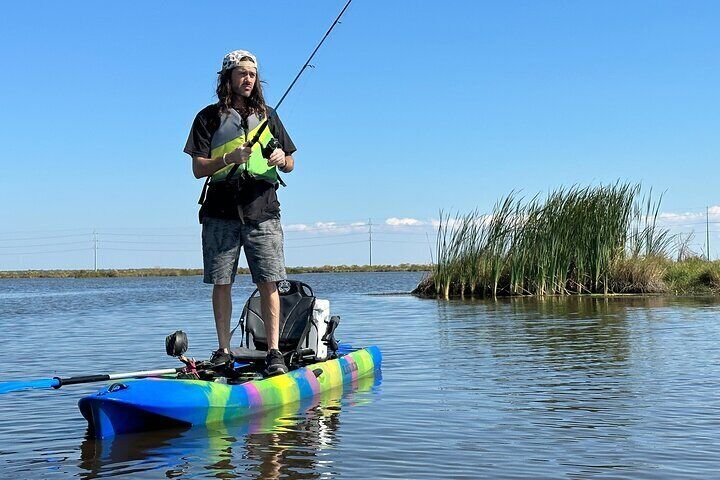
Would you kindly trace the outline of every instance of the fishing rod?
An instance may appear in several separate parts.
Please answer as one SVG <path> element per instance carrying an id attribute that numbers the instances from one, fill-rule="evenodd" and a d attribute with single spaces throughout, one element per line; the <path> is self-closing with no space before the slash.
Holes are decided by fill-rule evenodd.
<path id="1" fill-rule="evenodd" d="M 302 74 L 308 66 L 311 66 L 310 63 L 312 59 L 336 25 L 349 6 L 352 1 L 353 0 L 349 0 L 345 5 L 332 24 L 319 43 L 313 51 L 292 82 L 285 92 L 276 105 L 274 109 L 276 111 L 282 103 L 288 94 Z"/>
<path id="2" fill-rule="evenodd" d="M 258 142 L 263 131 L 268 127 L 270 119 L 272 115 L 277 115 L 277 111 L 280 106 L 294 86 L 300 77 L 308 67 L 313 67 L 310 63 L 333 29 L 339 23 L 341 18 L 353 0 L 348 0 L 342 9 L 311 54 L 282 96 L 272 111 L 268 116 L 260 125 L 251 141 L 244 145 L 251 148 Z M 262 150 L 263 157 L 267 158 L 275 149 L 280 147 L 279 143 L 274 137 Z M 233 176 L 240 166 L 239 164 L 235 164 L 228 174 L 226 178 L 229 179 Z"/>

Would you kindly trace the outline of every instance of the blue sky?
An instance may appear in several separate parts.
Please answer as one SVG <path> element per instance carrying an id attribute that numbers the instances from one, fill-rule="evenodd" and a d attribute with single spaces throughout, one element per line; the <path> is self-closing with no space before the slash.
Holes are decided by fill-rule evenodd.
<path id="1" fill-rule="evenodd" d="M 530 195 L 562 186 L 631 180 L 665 193 L 662 219 L 678 231 L 697 230 L 696 249 L 704 248 L 704 208 L 719 205 L 720 68 L 720 3 L 708 1 L 577 1 L 443 2 L 356 0 L 278 113 L 298 146 L 297 167 L 280 193 L 287 236 L 288 265 L 368 263 L 368 222 L 373 222 L 373 263 L 427 262 L 439 208 L 488 211 L 498 198 L 515 189 Z M 0 270 L 24 268 L 78 268 L 92 266 L 93 229 L 98 233 L 100 267 L 200 266 L 196 199 L 201 188 L 182 149 L 195 112 L 213 101 L 215 74 L 225 52 L 242 47 L 258 55 L 269 101 L 274 104 L 343 5 L 343 0 L 264 2 L 16 2 L 5 6 L 0 22 L 4 38 L 0 48 L 3 73 L 0 77 L 2 164 L 0 187 Z M 720 232 L 712 232 L 711 254 L 720 243 Z M 720 206 L 710 220 L 720 222 Z"/>

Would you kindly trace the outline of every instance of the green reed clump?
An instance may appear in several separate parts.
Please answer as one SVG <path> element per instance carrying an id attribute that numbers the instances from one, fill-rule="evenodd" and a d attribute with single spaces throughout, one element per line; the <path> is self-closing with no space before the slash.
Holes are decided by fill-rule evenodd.
<path id="1" fill-rule="evenodd" d="M 437 262 L 430 278 L 419 286 L 416 292 L 439 295 L 445 298 L 455 295 L 487 296 L 510 295 L 561 295 L 573 293 L 611 293 L 616 285 L 624 291 L 638 279 L 658 270 L 649 264 L 635 271 L 628 266 L 627 259 L 665 257 L 671 240 L 667 231 L 657 227 L 656 220 L 660 202 L 653 204 L 649 197 L 643 209 L 636 201 L 641 189 L 638 185 L 617 183 L 613 185 L 590 187 L 575 187 L 553 191 L 543 201 L 537 196 L 525 202 L 513 192 L 497 203 L 490 215 L 482 215 L 476 210 L 464 215 L 447 216 L 441 212 L 437 241 Z M 611 276 L 615 272 L 624 272 L 624 280 L 616 283 Z"/>

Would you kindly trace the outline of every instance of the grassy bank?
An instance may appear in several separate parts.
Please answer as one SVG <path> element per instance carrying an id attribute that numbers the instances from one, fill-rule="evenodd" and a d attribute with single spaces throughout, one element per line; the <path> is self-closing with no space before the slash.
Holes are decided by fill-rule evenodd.
<path id="1" fill-rule="evenodd" d="M 546 295 L 640 293 L 704 293 L 716 291 L 718 264 L 695 259 L 674 262 L 669 255 L 672 239 L 667 230 L 657 227 L 656 222 L 660 201 L 653 202 L 650 195 L 641 198 L 639 185 L 618 184 L 608 186 L 562 189 L 552 192 L 543 200 L 536 197 L 526 201 L 511 194 L 496 204 L 491 214 L 483 216 L 476 211 L 453 217 L 441 215 L 437 244 L 437 262 L 430 275 L 415 290 L 416 294 L 446 298 L 453 296 L 493 297 L 515 295 Z"/>
<path id="2" fill-rule="evenodd" d="M 651 294 L 692 295 L 720 295 L 720 261 L 708 261 L 704 259 L 697 258 L 675 261 L 664 258 L 648 258 L 644 259 L 628 259 L 617 265 L 613 272 L 609 276 L 611 282 L 608 294 Z M 416 287 L 414 293 L 424 296 L 436 296 L 432 274 Z M 451 289 L 451 296 L 460 296 L 459 292 Z"/>
<path id="3" fill-rule="evenodd" d="M 36 270 L 14 271 L 0 271 L 0 278 L 88 278 L 111 277 L 143 277 L 166 276 L 182 276 L 203 275 L 203 269 L 145 268 L 147 269 L 117 269 L 89 270 Z M 419 264 L 401 264 L 399 265 L 333 265 L 314 267 L 287 267 L 287 274 L 317 273 L 377 272 L 414 271 L 430 271 L 432 266 Z M 249 270 L 245 268 L 240 268 L 237 273 L 244 274 L 250 274 Z"/>
<path id="4" fill-rule="evenodd" d="M 683 261 L 667 263 L 663 272 L 662 277 L 666 287 L 665 292 L 677 294 L 693 294 L 697 295 L 708 294 L 716 295 L 720 293 L 720 261 L 710 261 L 696 258 Z"/>

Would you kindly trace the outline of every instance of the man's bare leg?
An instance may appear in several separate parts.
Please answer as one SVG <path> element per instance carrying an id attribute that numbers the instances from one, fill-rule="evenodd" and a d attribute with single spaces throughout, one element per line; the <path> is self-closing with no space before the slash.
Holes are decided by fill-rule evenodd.
<path id="1" fill-rule="evenodd" d="M 261 313 L 263 318 L 268 346 L 268 353 L 266 357 L 266 368 L 264 373 L 269 376 L 287 373 L 288 370 L 282 354 L 279 350 L 279 328 L 280 302 L 276 284 L 275 282 L 258 283 L 258 287 L 261 297 Z"/>
<path id="2" fill-rule="evenodd" d="M 214 285 L 212 299 L 213 309 L 218 340 L 219 349 L 228 353 L 230 348 L 230 327 L 232 312 L 232 299 L 231 295 L 232 283 L 225 285 Z"/>
<path id="3" fill-rule="evenodd" d="M 268 351 L 272 349 L 278 350 L 279 334 L 279 316 L 280 306 L 279 295 L 277 289 L 276 282 L 265 282 L 257 285 L 261 298 L 261 312 L 265 328 L 266 336 L 268 343 Z"/>

